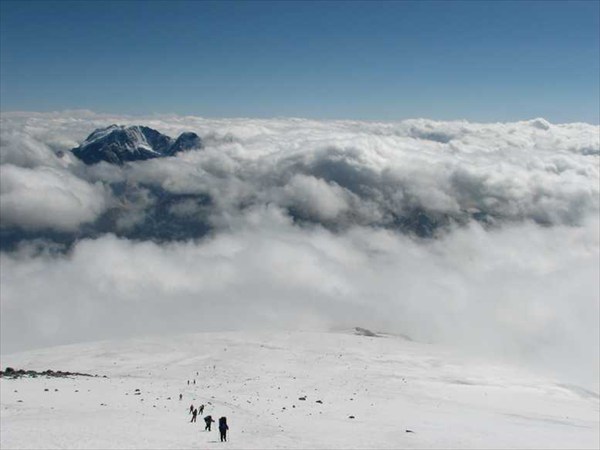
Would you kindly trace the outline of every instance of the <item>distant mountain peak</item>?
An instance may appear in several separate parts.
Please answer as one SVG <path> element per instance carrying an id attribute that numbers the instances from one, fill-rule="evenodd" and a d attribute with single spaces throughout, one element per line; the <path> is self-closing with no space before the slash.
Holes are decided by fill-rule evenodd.
<path id="1" fill-rule="evenodd" d="M 143 160 L 161 157 L 171 156 L 181 151 L 185 151 L 195 148 L 203 148 L 201 137 L 192 132 L 184 132 L 175 140 L 151 128 L 140 125 L 128 126 L 113 124 L 107 127 L 97 129 L 88 136 L 82 144 L 72 150 L 73 154 L 87 164 L 93 164 L 103 161 L 115 164 L 122 164 L 129 161 Z"/>
<path id="2" fill-rule="evenodd" d="M 170 152 L 172 154 L 182 151 L 190 150 L 196 148 L 202 148 L 203 144 L 201 139 L 196 133 L 190 132 L 183 132 L 177 139 L 171 147 Z"/>

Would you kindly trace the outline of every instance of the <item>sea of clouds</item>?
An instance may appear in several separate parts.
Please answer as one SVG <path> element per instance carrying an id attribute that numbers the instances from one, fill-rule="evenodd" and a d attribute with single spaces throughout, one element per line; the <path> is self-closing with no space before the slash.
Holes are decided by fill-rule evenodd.
<path id="1" fill-rule="evenodd" d="M 154 333 L 263 328 L 326 329 L 360 326 L 405 335 L 417 340 L 450 344 L 483 355 L 509 358 L 551 370 L 568 379 L 598 389 L 599 339 L 599 189 L 600 127 L 587 124 L 551 124 L 542 119 L 512 123 L 437 122 L 423 119 L 389 123 L 292 119 L 211 119 L 177 116 L 128 117 L 71 111 L 58 113 L 2 113 L 0 138 L 1 334 L 2 352 L 62 343 Z M 93 131 L 112 124 L 148 126 L 173 137 L 190 130 L 202 136 L 206 147 L 172 157 L 124 164 L 85 166 L 69 153 Z"/>

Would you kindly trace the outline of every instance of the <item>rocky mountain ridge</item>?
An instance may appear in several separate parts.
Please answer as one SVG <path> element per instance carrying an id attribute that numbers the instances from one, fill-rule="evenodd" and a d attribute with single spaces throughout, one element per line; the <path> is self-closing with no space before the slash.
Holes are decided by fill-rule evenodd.
<path id="1" fill-rule="evenodd" d="M 145 160 L 155 158 L 172 156 L 179 152 L 203 147 L 202 139 L 194 132 L 184 132 L 176 140 L 151 128 L 139 125 L 127 126 L 113 124 L 105 128 L 97 129 L 87 137 L 85 141 L 77 147 L 72 149 L 74 155 L 88 165 L 95 164 L 103 161 L 119 165 L 130 161 Z"/>

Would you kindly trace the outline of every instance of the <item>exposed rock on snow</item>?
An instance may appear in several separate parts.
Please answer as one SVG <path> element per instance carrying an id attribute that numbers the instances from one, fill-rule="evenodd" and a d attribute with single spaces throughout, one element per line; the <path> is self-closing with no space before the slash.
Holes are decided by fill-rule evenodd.
<path id="1" fill-rule="evenodd" d="M 355 334 L 358 335 L 370 337 L 379 337 L 379 335 L 365 328 L 357 327 L 355 327 Z"/>
<path id="2" fill-rule="evenodd" d="M 0 370 L 0 378 L 13 378 L 30 377 L 35 378 L 41 376 L 59 378 L 79 376 L 88 377 L 98 377 L 98 375 L 93 375 L 85 373 L 75 372 L 46 370 L 42 372 L 40 372 L 33 370 L 26 370 L 22 369 L 16 370 L 11 367 L 8 367 L 3 371 Z"/>

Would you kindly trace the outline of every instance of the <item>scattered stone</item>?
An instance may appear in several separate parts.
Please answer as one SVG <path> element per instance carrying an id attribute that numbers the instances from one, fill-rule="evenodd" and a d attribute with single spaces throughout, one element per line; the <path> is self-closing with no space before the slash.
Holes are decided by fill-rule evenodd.
<path id="1" fill-rule="evenodd" d="M 404 431 L 407 433 L 414 433 L 414 431 L 407 429 Z"/>
<path id="2" fill-rule="evenodd" d="M 298 400 L 303 401 L 307 400 L 306 399 L 306 396 L 301 396 L 303 397 L 299 397 Z"/>
<path id="3" fill-rule="evenodd" d="M 355 416 L 354 415 L 350 415 L 349 418 L 350 419 L 355 419 Z"/>
<path id="4" fill-rule="evenodd" d="M 317 400 L 316 403 L 322 404 L 323 402 L 321 400 Z"/>

